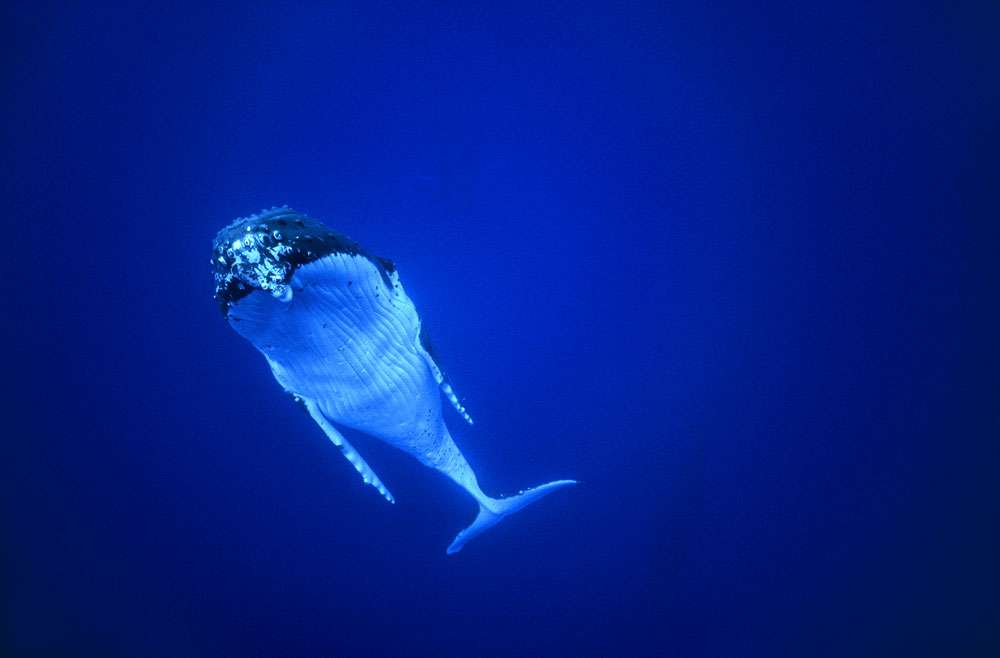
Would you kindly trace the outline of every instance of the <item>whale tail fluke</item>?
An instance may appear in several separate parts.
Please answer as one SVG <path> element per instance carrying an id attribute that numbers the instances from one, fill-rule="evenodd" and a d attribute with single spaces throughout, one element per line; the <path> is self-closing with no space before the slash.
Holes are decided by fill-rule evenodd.
<path id="1" fill-rule="evenodd" d="M 480 507 L 478 515 L 471 525 L 459 532 L 447 549 L 447 554 L 451 555 L 456 553 L 462 549 L 466 543 L 486 530 L 494 526 L 506 517 L 516 512 L 556 490 L 571 485 L 576 484 L 576 480 L 556 480 L 525 491 L 516 496 L 497 499 L 485 497 L 479 501 Z"/>

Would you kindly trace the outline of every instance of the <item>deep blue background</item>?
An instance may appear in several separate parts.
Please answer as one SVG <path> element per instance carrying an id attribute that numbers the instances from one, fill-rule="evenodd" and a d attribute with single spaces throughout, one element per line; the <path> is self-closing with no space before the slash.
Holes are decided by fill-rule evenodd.
<path id="1" fill-rule="evenodd" d="M 3 652 L 15 656 L 572 656 L 973 655 L 997 644 L 997 392 L 996 325 L 986 313 L 999 299 L 990 266 L 997 243 L 998 12 L 962 2 L 928 7 L 802 6 L 797 3 L 492 6 L 392 5 L 159 7 L 159 2 L 112 8 L 20 2 L 2 6 L 4 244 L 2 256 L 4 376 Z M 447 370 L 478 424 L 450 423 L 487 492 L 497 494 L 565 476 L 584 482 L 521 513 L 449 559 L 443 549 L 475 513 L 471 501 L 443 478 L 382 445 L 357 443 L 400 502 L 391 507 L 367 487 L 273 381 L 262 358 L 225 325 L 211 297 L 210 240 L 233 217 L 284 202 L 307 212 L 396 261 Z"/>

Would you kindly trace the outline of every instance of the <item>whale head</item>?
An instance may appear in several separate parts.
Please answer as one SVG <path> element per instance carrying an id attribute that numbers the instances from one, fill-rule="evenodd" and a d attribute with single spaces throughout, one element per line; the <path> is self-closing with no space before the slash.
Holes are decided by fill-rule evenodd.
<path id="1" fill-rule="evenodd" d="M 394 270 L 393 262 L 366 253 L 356 242 L 330 229 L 318 221 L 286 206 L 268 210 L 238 219 L 219 231 L 213 243 L 212 261 L 215 279 L 215 297 L 224 316 L 241 299 L 257 291 L 265 292 L 282 301 L 291 301 L 293 295 L 290 283 L 297 268 L 333 253 L 361 254 L 372 260 L 384 275 Z"/>

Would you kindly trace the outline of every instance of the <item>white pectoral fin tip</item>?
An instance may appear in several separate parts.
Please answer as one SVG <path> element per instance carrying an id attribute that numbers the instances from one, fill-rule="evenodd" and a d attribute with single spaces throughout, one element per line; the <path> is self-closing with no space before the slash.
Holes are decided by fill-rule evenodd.
<path id="1" fill-rule="evenodd" d="M 473 425 L 474 421 L 459 400 L 450 384 L 442 381 L 441 386 L 442 391 L 455 409 L 463 418 L 468 424 Z"/>
<path id="2" fill-rule="evenodd" d="M 373 486 L 389 502 L 394 504 L 395 500 L 393 496 L 384 485 L 377 475 L 347 440 L 325 417 L 314 400 L 300 398 L 313 419 L 321 428 L 333 444 L 340 448 L 343 455 L 354 467 L 362 477 L 364 483 Z"/>
<path id="3" fill-rule="evenodd" d="M 446 380 L 442 372 L 428 351 L 425 345 L 421 342 L 421 338 L 417 339 L 417 347 L 422 354 L 442 392 L 456 410 L 470 426 L 475 423 L 459 400 L 455 392 L 451 386 Z M 422 332 L 419 336 L 423 337 Z"/>

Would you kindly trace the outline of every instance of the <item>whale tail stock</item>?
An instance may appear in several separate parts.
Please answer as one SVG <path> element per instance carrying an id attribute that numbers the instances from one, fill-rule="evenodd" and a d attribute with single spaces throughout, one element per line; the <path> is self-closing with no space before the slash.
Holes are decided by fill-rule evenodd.
<path id="1" fill-rule="evenodd" d="M 480 506 L 478 514 L 474 521 L 466 528 L 457 534 L 454 540 L 448 547 L 446 552 L 450 555 L 454 554 L 461 550 L 466 543 L 486 530 L 498 524 L 501 520 L 558 489 L 571 485 L 576 484 L 576 480 L 556 480 L 525 491 L 515 496 L 496 499 L 485 496 L 477 497 Z"/>

